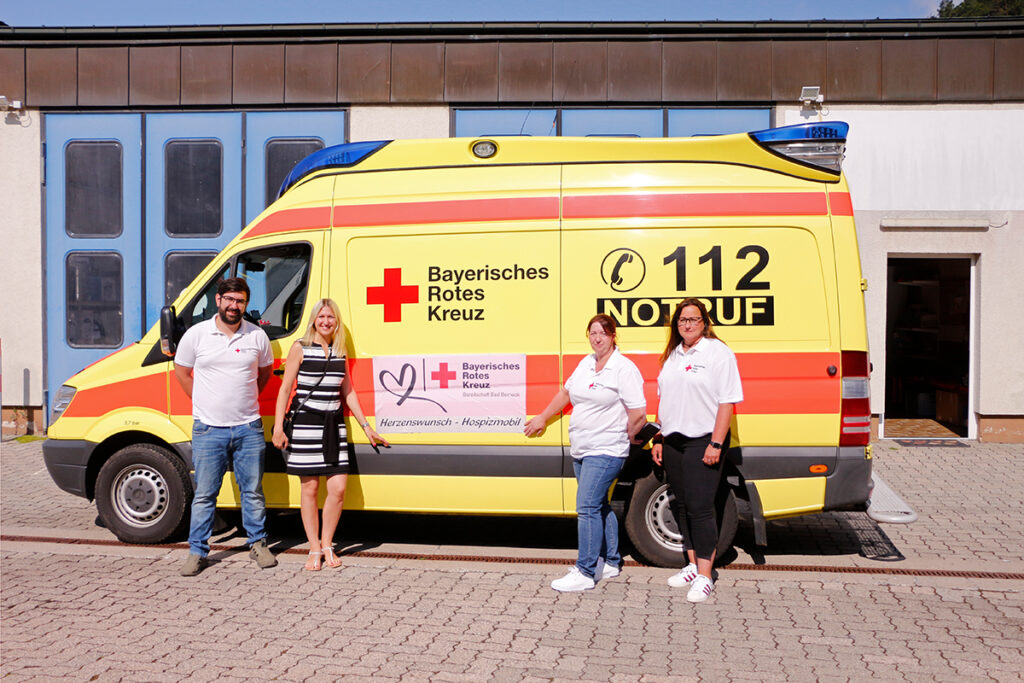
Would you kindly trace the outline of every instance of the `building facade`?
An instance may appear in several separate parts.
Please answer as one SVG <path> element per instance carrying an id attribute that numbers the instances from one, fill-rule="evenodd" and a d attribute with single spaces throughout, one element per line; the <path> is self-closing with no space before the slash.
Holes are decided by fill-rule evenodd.
<path id="1" fill-rule="evenodd" d="M 44 430 L 49 396 L 76 370 L 140 337 L 160 311 L 210 258 L 269 203 L 290 166 L 312 150 L 346 141 L 505 134 L 681 136 L 736 132 L 817 120 L 842 120 L 851 124 L 845 169 L 851 187 L 865 279 L 872 365 L 872 408 L 884 437 L 901 418 L 937 419 L 954 435 L 990 441 L 1024 441 L 1024 317 L 1019 302 L 1024 276 L 1024 21 L 1011 19 L 833 22 L 530 24 L 447 24 L 0 29 L 0 244 L 0 281 L 5 294 L 0 316 L 4 433 Z M 821 101 L 800 95 L 807 86 L 819 88 Z"/>

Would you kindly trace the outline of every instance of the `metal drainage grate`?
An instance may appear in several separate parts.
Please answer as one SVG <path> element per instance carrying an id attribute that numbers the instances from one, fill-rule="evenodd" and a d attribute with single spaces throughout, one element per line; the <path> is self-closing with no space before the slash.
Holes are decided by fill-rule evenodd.
<path id="1" fill-rule="evenodd" d="M 718 568 L 724 570 L 795 572 L 842 574 L 896 575 L 926 577 L 942 577 L 1024 581 L 1024 573 L 901 568 L 895 567 L 848 567 L 809 565 L 760 565 L 734 563 Z M 372 551 L 356 551 L 349 553 L 341 553 L 338 557 L 354 557 L 374 559 L 398 559 L 432 561 L 556 565 L 568 562 L 567 558 L 519 557 L 388 552 Z M 167 549 L 188 549 L 188 543 L 160 544 L 125 544 L 113 539 L 82 539 L 35 536 L 2 535 L 0 542 L 50 543 L 82 545 L 144 547 Z M 213 544 L 211 550 L 243 552 L 246 548 L 222 544 Z M 307 551 L 299 548 L 288 548 L 276 554 L 305 555 Z M 633 560 L 627 560 L 623 564 L 634 567 L 645 566 Z"/>

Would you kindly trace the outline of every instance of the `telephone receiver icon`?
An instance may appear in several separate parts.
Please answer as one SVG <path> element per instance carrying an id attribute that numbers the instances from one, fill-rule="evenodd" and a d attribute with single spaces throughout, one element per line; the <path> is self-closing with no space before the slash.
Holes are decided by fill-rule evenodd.
<path id="1" fill-rule="evenodd" d="M 623 280 L 620 274 L 620 271 L 624 264 L 634 261 L 631 253 L 626 252 L 620 255 L 618 260 L 612 271 L 610 279 L 613 286 L 618 286 L 622 284 Z"/>

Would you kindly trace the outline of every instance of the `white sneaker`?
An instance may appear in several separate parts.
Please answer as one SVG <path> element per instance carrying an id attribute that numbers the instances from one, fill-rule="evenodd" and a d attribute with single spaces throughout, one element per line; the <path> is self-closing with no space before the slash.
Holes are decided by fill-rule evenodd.
<path id="1" fill-rule="evenodd" d="M 621 569 L 612 565 L 607 564 L 603 558 L 598 560 L 598 562 L 595 577 L 598 581 L 614 578 L 620 575 Z"/>
<path id="2" fill-rule="evenodd" d="M 691 584 L 698 575 L 697 568 L 694 563 L 690 563 L 679 572 L 669 577 L 667 580 L 668 585 L 672 587 L 679 588 L 685 587 Z"/>
<path id="3" fill-rule="evenodd" d="M 551 583 L 551 587 L 555 590 L 563 592 L 573 592 L 593 589 L 595 585 L 595 581 L 581 573 L 577 566 L 572 566 L 564 577 L 555 580 Z"/>
<path id="4" fill-rule="evenodd" d="M 694 580 L 686 596 L 688 601 L 694 603 L 703 602 L 709 597 L 713 590 L 713 582 L 708 578 L 699 574 Z"/>

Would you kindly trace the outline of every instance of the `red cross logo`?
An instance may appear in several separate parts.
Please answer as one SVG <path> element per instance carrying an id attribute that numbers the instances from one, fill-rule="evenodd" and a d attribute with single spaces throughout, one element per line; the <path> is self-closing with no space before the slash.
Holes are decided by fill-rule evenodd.
<path id="1" fill-rule="evenodd" d="M 449 380 L 454 380 L 457 376 L 456 372 L 448 369 L 448 365 L 445 361 L 439 364 L 439 369 L 436 371 L 431 373 L 431 379 L 436 380 L 440 383 L 440 388 L 445 389 L 449 388 Z"/>
<path id="2" fill-rule="evenodd" d="M 402 273 L 400 268 L 385 268 L 384 273 L 384 282 L 383 286 L 366 287 L 367 295 L 366 299 L 368 305 L 379 304 L 384 306 L 384 322 L 400 322 L 402 318 L 402 304 L 419 302 L 419 290 L 418 285 L 401 285 Z"/>

